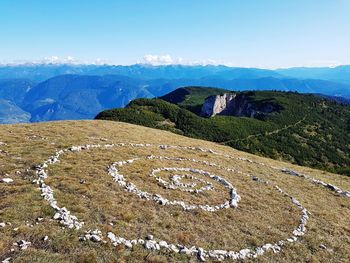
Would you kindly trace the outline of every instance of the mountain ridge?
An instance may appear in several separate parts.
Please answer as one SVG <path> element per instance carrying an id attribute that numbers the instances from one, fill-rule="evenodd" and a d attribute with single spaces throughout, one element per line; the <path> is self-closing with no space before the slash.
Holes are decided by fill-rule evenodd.
<path id="1" fill-rule="evenodd" d="M 28 120 L 34 122 L 67 119 L 91 119 L 102 110 L 115 107 L 125 107 L 131 100 L 142 97 L 159 97 L 180 87 L 193 86 L 206 86 L 222 88 L 233 91 L 248 90 L 269 90 L 296 91 L 304 93 L 320 93 L 328 96 L 350 98 L 350 83 L 338 82 L 321 79 L 308 79 L 292 78 L 271 70 L 252 68 L 233 68 L 225 66 L 186 66 L 180 65 L 158 66 L 135 65 L 129 66 L 66 65 L 34 65 L 30 66 L 7 66 L 0 67 L 0 99 L 8 100 L 20 109 L 33 116 Z M 3 108 L 1 115 L 12 114 Z M 30 79 L 18 79 L 21 77 Z"/>
<path id="2" fill-rule="evenodd" d="M 166 65 L 136 64 L 132 65 L 115 65 L 75 64 L 27 64 L 4 64 L 0 65 L 0 78 L 26 78 L 35 79 L 41 81 L 58 75 L 67 74 L 82 74 L 95 75 L 118 74 L 134 77 L 142 77 L 147 79 L 162 78 L 163 75 L 167 78 L 179 78 L 179 72 L 185 68 L 189 73 L 180 73 L 181 78 L 185 76 L 192 78 L 198 78 L 219 73 L 224 73 L 230 79 L 245 76 L 263 77 L 269 76 L 292 77 L 305 79 L 309 78 L 316 79 L 336 80 L 350 82 L 349 76 L 350 65 L 342 65 L 334 67 L 299 67 L 268 69 L 263 69 L 251 67 L 236 67 L 221 65 L 180 65 L 182 64 Z M 235 71 L 239 74 L 234 74 Z"/>
<path id="3" fill-rule="evenodd" d="M 133 101 L 124 109 L 114 109 L 103 111 L 95 117 L 99 119 L 122 121 L 142 125 L 149 127 L 163 129 L 188 136 L 226 144 L 234 148 L 277 159 L 283 159 L 297 164 L 331 170 L 350 175 L 350 159 L 349 138 L 348 134 L 350 130 L 350 107 L 335 102 L 318 96 L 290 92 L 258 91 L 241 92 L 236 94 L 244 94 L 255 109 L 267 103 L 280 110 L 265 114 L 257 114 L 254 118 L 227 116 L 217 116 L 210 118 L 204 118 L 199 116 L 205 100 L 208 96 L 218 94 L 218 90 L 198 87 L 181 88 L 180 90 L 156 99 L 137 99 Z M 183 93 L 184 88 L 187 92 Z"/>

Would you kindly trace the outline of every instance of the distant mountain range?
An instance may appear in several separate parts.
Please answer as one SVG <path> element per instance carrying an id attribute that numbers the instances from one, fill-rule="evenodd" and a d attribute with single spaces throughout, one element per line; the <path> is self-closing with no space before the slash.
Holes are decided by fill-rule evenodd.
<path id="1" fill-rule="evenodd" d="M 340 66 L 332 68 L 328 67 L 312 68 L 304 67 L 300 67 L 284 69 L 281 69 L 274 71 L 280 74 L 285 76 L 289 76 L 294 78 L 311 79 L 309 78 L 316 79 L 321 79 L 334 81 L 341 82 L 345 82 L 349 83 L 350 81 L 350 66 L 346 65 L 347 66 Z"/>
<path id="2" fill-rule="evenodd" d="M 63 64 L 23 64 L 21 65 L 0 65 L 0 78 L 3 79 L 23 78 L 38 81 L 42 81 L 55 76 L 67 74 L 92 75 L 121 75 L 133 78 L 150 79 L 156 79 L 160 78 L 171 79 L 198 79 L 206 77 L 226 79 L 246 79 L 270 77 L 281 78 L 316 79 L 320 79 L 338 82 L 350 82 L 350 65 L 334 67 L 299 67 L 273 70 L 254 68 L 249 68 L 231 67 L 220 65 L 208 65 L 204 66 L 200 65 L 195 66 L 179 65 L 172 65 L 156 66 L 145 64 L 137 64 L 128 66 L 114 65 L 85 65 Z"/>
<path id="3" fill-rule="evenodd" d="M 335 68 L 297 68 L 274 70 L 251 68 L 235 68 L 224 66 L 191 66 L 177 65 L 159 66 L 143 65 L 139 64 L 129 66 L 89 65 L 28 64 L 30 65 L 0 65 L 0 123 L 31 122 L 70 119 L 91 119 L 99 112 L 105 109 L 125 106 L 133 99 L 143 97 L 148 98 L 161 96 L 183 86 L 208 86 L 222 88 L 235 91 L 242 90 L 264 90 L 297 91 L 301 93 L 315 93 L 333 97 L 337 102 L 345 103 L 350 97 L 350 66 L 343 66 Z"/>

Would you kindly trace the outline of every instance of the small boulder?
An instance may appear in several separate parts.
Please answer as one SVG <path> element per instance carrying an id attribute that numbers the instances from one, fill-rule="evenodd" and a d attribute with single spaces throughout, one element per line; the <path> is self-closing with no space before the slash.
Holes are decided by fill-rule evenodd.
<path id="1" fill-rule="evenodd" d="M 26 250 L 31 244 L 32 243 L 24 240 L 21 240 L 16 243 L 18 247 L 22 250 Z"/>
<path id="2" fill-rule="evenodd" d="M 102 239 L 97 235 L 93 234 L 92 236 L 91 234 L 90 240 L 94 242 L 100 242 Z"/>
<path id="3" fill-rule="evenodd" d="M 150 234 L 146 236 L 146 240 L 153 240 L 154 237 L 152 237 L 154 236 Z"/>
<path id="4" fill-rule="evenodd" d="M 1 262 L 3 263 L 10 263 L 10 262 L 12 258 L 10 257 L 8 258 L 6 258 L 6 259 Z"/>
<path id="5" fill-rule="evenodd" d="M 168 248 L 168 245 L 166 241 L 160 241 L 159 243 L 160 247 Z"/>
<path id="6" fill-rule="evenodd" d="M 323 244 L 321 244 L 318 246 L 322 249 L 326 250 L 328 248 Z"/>
<path id="7" fill-rule="evenodd" d="M 4 183 L 12 183 L 13 181 L 13 179 L 9 178 L 3 178 L 0 180 Z"/>
<path id="8" fill-rule="evenodd" d="M 146 242 L 144 244 L 145 248 L 151 250 L 157 250 L 157 246 L 156 245 L 160 246 L 154 241 L 152 240 L 146 240 Z"/>
<path id="9" fill-rule="evenodd" d="M 131 241 L 127 240 L 128 241 L 125 241 L 124 245 L 126 246 L 124 247 L 131 249 L 133 247 L 133 243 L 132 245 Z"/>

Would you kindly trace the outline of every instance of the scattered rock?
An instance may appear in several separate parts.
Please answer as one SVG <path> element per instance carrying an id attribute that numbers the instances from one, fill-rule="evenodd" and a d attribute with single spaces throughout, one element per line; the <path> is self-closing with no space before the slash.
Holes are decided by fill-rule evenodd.
<path id="1" fill-rule="evenodd" d="M 159 244 L 156 243 L 158 242 L 151 240 L 146 240 L 144 244 L 145 248 L 151 250 L 159 250 L 160 248 Z"/>
<path id="2" fill-rule="evenodd" d="M 198 248 L 198 251 L 197 255 L 198 259 L 202 262 L 205 262 L 205 254 L 204 249 L 200 248 Z"/>
<path id="3" fill-rule="evenodd" d="M 168 245 L 166 241 L 160 241 L 159 244 L 161 248 L 168 248 Z"/>
<path id="4" fill-rule="evenodd" d="M 133 246 L 134 245 L 130 242 L 132 241 L 126 240 L 124 243 L 125 247 L 129 249 L 131 249 Z"/>
<path id="5" fill-rule="evenodd" d="M 191 250 L 184 246 L 184 247 L 181 248 L 179 252 L 181 254 L 191 255 Z"/>
<path id="6" fill-rule="evenodd" d="M 322 249 L 326 250 L 328 248 L 323 244 L 321 244 L 318 246 Z"/>
<path id="7" fill-rule="evenodd" d="M 0 180 L 4 183 L 12 183 L 13 181 L 13 179 L 9 178 L 3 178 Z"/>
<path id="8" fill-rule="evenodd" d="M 16 247 L 17 246 L 22 250 L 26 250 L 31 244 L 31 242 L 28 242 L 24 240 L 21 240 L 15 243 Z"/>
<path id="9" fill-rule="evenodd" d="M 102 232 L 100 230 L 96 229 L 97 230 L 92 230 L 86 231 L 84 237 L 80 237 L 81 242 L 82 241 L 91 240 L 93 242 L 101 242 L 102 240 Z"/>
<path id="10" fill-rule="evenodd" d="M 102 239 L 97 235 L 91 235 L 91 236 L 90 240 L 94 242 L 100 242 Z"/>
<path id="11" fill-rule="evenodd" d="M 6 223 L 2 222 L 1 224 L 0 222 L 0 228 L 2 228 L 6 226 Z"/>
<path id="12" fill-rule="evenodd" d="M 150 234 L 146 236 L 146 239 L 149 240 L 153 240 L 154 236 Z"/>

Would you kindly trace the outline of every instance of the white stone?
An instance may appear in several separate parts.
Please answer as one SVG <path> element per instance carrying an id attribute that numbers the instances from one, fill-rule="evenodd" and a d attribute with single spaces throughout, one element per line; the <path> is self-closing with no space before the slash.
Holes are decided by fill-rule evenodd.
<path id="1" fill-rule="evenodd" d="M 90 240 L 94 242 L 100 242 L 102 240 L 99 236 L 94 234 L 95 235 L 91 235 Z"/>
<path id="2" fill-rule="evenodd" d="M 149 240 L 153 240 L 154 236 L 150 234 L 148 235 L 147 235 L 146 239 Z"/>
<path id="3" fill-rule="evenodd" d="M 9 178 L 3 178 L 0 180 L 4 183 L 10 183 L 14 182 L 13 179 Z"/>
<path id="4" fill-rule="evenodd" d="M 24 240 L 21 240 L 16 243 L 19 247 L 21 250 L 26 250 L 31 244 L 31 242 L 28 242 Z"/>
<path id="5" fill-rule="evenodd" d="M 326 249 L 328 248 L 323 244 L 320 244 L 319 246 L 320 248 L 325 250 Z"/>
<path id="6" fill-rule="evenodd" d="M 124 244 L 125 246 L 126 247 L 130 249 L 134 246 L 133 245 L 131 242 L 132 241 L 127 240 L 127 242 L 126 240 Z"/>
<path id="7" fill-rule="evenodd" d="M 160 247 L 168 248 L 168 245 L 166 241 L 160 241 L 159 244 Z"/>
<path id="8" fill-rule="evenodd" d="M 157 248 L 157 242 L 152 240 L 146 240 L 144 244 L 145 248 L 151 250 L 156 250 Z"/>
<path id="9" fill-rule="evenodd" d="M 191 250 L 186 247 L 184 247 L 180 249 L 179 253 L 189 255 L 191 255 Z"/>
<path id="10" fill-rule="evenodd" d="M 198 251 L 197 256 L 199 260 L 203 262 L 206 261 L 205 257 L 205 253 L 203 248 L 199 248 L 197 249 Z"/>
<path id="11" fill-rule="evenodd" d="M 239 255 L 241 259 L 245 259 L 251 252 L 251 250 L 249 249 L 243 249 L 239 251 Z"/>
<path id="12" fill-rule="evenodd" d="M 12 258 L 10 257 L 6 258 L 6 259 L 1 262 L 3 263 L 10 263 Z"/>

